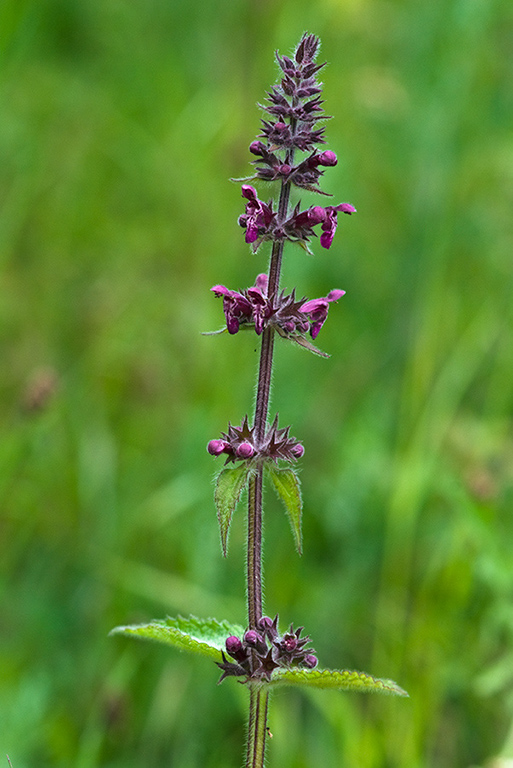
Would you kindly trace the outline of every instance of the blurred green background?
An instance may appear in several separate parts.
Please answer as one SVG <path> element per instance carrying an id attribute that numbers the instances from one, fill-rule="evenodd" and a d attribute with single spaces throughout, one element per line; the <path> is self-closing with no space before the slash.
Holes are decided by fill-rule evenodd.
<path id="1" fill-rule="evenodd" d="M 337 286 L 346 290 L 317 341 L 333 356 L 326 362 L 282 342 L 278 348 L 272 405 L 307 447 L 302 466 L 304 501 L 304 556 L 297 558 L 286 519 L 270 491 L 266 497 L 266 611 L 307 627 L 324 666 L 354 668 L 393 678 L 410 692 L 410 700 L 287 690 L 273 697 L 268 765 L 284 768 L 463 768 L 506 765 L 493 757 L 513 758 L 513 356 L 512 332 L 513 173 L 513 7 L 509 0 L 201 0 L 4 0 L 0 5 L 0 344 L 0 595 L 0 765 L 8 752 L 14 768 L 58 766 L 225 768 L 241 764 L 247 692 L 232 679 L 218 687 L 215 665 L 153 645 L 107 635 L 112 626 L 182 613 L 244 621 L 244 509 L 234 518 L 228 559 L 221 558 L 210 480 L 221 464 L 206 453 L 206 443 L 252 408 L 258 345 L 247 335 L 207 338 L 199 333 L 222 326 L 222 309 L 209 290 L 215 282 L 242 289 L 267 265 L 267 253 L 251 255 L 236 221 L 243 208 L 239 186 L 228 181 L 250 172 L 248 146 L 259 130 L 258 102 L 277 75 L 272 52 L 289 53 L 305 29 L 322 37 L 329 144 L 340 160 L 325 176 L 324 188 L 359 208 L 357 216 L 344 217 L 330 252 L 315 246 L 315 257 L 289 247 L 282 285 L 314 298 Z"/>

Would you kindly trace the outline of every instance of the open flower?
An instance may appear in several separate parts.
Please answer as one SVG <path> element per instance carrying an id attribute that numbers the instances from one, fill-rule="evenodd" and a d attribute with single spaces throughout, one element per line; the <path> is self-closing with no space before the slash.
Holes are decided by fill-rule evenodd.
<path id="1" fill-rule="evenodd" d="M 251 319 L 252 313 L 252 306 L 249 300 L 241 293 L 230 290 L 222 285 L 215 285 L 212 290 L 217 297 L 223 296 L 223 309 L 225 314 L 228 332 L 233 335 L 238 332 L 241 322 L 247 322 Z"/>
<path id="2" fill-rule="evenodd" d="M 264 236 L 268 231 L 271 224 L 275 216 L 270 205 L 268 205 L 259 200 L 255 188 L 246 184 L 242 186 L 242 196 L 249 201 L 246 203 L 245 214 L 239 217 L 239 222 L 240 226 L 246 229 L 245 241 L 249 244 L 255 242 L 260 236 Z"/>
<path id="3" fill-rule="evenodd" d="M 343 203 L 337 206 L 328 206 L 324 208 L 325 216 L 322 226 L 323 233 L 320 239 L 321 246 L 327 249 L 331 246 L 337 227 L 337 212 L 342 212 L 349 214 L 356 212 L 355 207 L 347 203 Z"/>
<path id="4" fill-rule="evenodd" d="M 234 334 L 238 332 L 241 324 L 254 323 L 257 335 L 261 334 L 266 322 L 273 312 L 272 305 L 267 296 L 267 290 L 268 278 L 266 274 L 259 274 L 256 279 L 255 285 L 241 292 L 231 290 L 222 285 L 216 285 L 211 289 L 217 297 L 223 296 L 223 309 L 226 318 L 227 328 L 230 334 Z"/>
<path id="5" fill-rule="evenodd" d="M 313 206 L 303 211 L 299 211 L 299 205 L 297 205 L 291 217 L 284 223 L 283 228 L 286 234 L 289 239 L 298 240 L 305 245 L 314 234 L 313 228 L 317 225 L 321 223 L 322 233 L 320 239 L 321 245 L 327 249 L 331 246 L 337 227 L 337 213 L 342 212 L 348 214 L 356 213 L 356 208 L 352 205 L 348 203 L 343 203 L 336 206 Z M 325 154 L 335 154 L 326 152 Z"/>
<path id="6" fill-rule="evenodd" d="M 309 316 L 311 324 L 310 328 L 310 332 L 312 339 L 316 338 L 323 325 L 326 320 L 328 313 L 329 303 L 336 301 L 344 295 L 345 291 L 338 289 L 334 289 L 326 297 L 310 300 L 306 302 L 300 307 L 300 311 Z"/>

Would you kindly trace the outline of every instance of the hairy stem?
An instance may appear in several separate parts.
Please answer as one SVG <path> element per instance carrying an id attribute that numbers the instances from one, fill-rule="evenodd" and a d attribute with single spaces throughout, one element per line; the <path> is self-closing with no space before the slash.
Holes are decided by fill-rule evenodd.
<path id="1" fill-rule="evenodd" d="M 250 715 L 248 727 L 248 738 L 246 758 L 246 768 L 263 768 L 267 730 L 267 716 L 269 693 L 267 689 L 257 686 L 251 686 L 250 691 Z"/>
<path id="2" fill-rule="evenodd" d="M 262 502 L 263 468 L 261 464 L 249 481 L 248 504 L 247 578 L 248 622 L 249 628 L 256 629 L 258 620 L 262 617 Z M 256 443 L 260 444 L 265 435 L 269 406 L 275 330 L 268 326 L 263 332 L 262 337 L 254 425 Z M 275 241 L 273 245 L 269 270 L 268 296 L 274 296 L 278 294 L 283 250 L 283 241 Z M 282 183 L 277 219 L 281 222 L 286 218 L 290 192 L 290 183 Z"/>
<path id="3" fill-rule="evenodd" d="M 262 616 L 262 510 L 263 466 L 259 465 L 250 479 L 248 491 L 247 585 L 248 623 L 250 629 L 256 629 L 259 620 Z M 250 687 L 250 713 L 249 717 L 246 768 L 263 768 L 267 726 L 268 692 L 265 688 L 254 686 Z M 269 408 L 275 330 L 268 326 L 263 332 L 262 337 L 254 423 L 255 437 L 257 444 L 261 443 L 265 435 Z M 268 296 L 278 296 L 279 286 L 283 249 L 283 241 L 274 241 L 272 250 L 269 271 Z M 290 191 L 290 183 L 282 183 L 278 212 L 278 222 L 283 222 L 287 215 Z"/>

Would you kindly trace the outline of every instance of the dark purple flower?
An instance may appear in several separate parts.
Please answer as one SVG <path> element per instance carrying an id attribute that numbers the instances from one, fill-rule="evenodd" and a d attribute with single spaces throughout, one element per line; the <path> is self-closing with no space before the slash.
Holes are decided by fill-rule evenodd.
<path id="1" fill-rule="evenodd" d="M 228 289 L 222 285 L 216 285 L 211 289 L 217 297 L 223 296 L 223 308 L 225 315 L 227 324 L 227 328 L 230 334 L 237 334 L 241 322 L 246 322 L 251 318 L 252 310 L 251 304 L 243 294 Z"/>
<path id="2" fill-rule="evenodd" d="M 248 244 L 253 243 L 262 235 L 266 234 L 275 216 L 270 206 L 259 200 L 255 188 L 249 185 L 242 185 L 242 196 L 249 201 L 246 204 L 246 213 L 239 217 L 239 223 L 246 231 L 245 240 Z"/>
<path id="3" fill-rule="evenodd" d="M 351 214 L 357 211 L 355 207 L 347 203 L 343 203 L 335 207 L 329 206 L 324 209 L 325 213 L 325 218 L 322 224 L 323 233 L 320 239 L 321 246 L 327 249 L 331 246 L 337 226 L 337 212 L 341 211 L 347 214 Z"/>
<path id="4" fill-rule="evenodd" d="M 303 662 L 306 667 L 310 669 L 312 669 L 316 667 L 318 663 L 318 661 L 317 657 L 312 654 L 307 654 L 304 659 Z"/>
<path id="5" fill-rule="evenodd" d="M 327 318 L 328 313 L 329 303 L 336 301 L 344 295 L 345 291 L 338 289 L 334 289 L 329 293 L 327 297 L 310 300 L 304 303 L 299 310 L 309 316 L 311 324 L 310 331 L 312 338 L 315 339 Z"/>
<path id="6" fill-rule="evenodd" d="M 256 279 L 255 285 L 244 291 L 240 292 L 230 290 L 222 285 L 216 285 L 211 289 L 217 297 L 223 296 L 223 309 L 226 318 L 227 328 L 230 334 L 238 333 L 241 323 L 254 323 L 257 334 L 261 334 L 266 322 L 273 313 L 271 302 L 267 299 L 267 290 L 268 278 L 266 274 L 259 274 Z"/>

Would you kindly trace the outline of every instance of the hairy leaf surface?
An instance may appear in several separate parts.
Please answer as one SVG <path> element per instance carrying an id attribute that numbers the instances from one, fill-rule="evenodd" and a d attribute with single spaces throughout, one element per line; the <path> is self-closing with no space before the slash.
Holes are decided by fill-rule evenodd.
<path id="1" fill-rule="evenodd" d="M 301 529 L 302 507 L 302 502 L 299 478 L 294 470 L 287 468 L 281 469 L 274 466 L 269 466 L 268 470 L 274 486 L 277 493 L 284 505 L 290 522 L 294 537 L 296 549 L 300 555 L 302 552 L 302 533 Z"/>
<path id="2" fill-rule="evenodd" d="M 216 484 L 214 497 L 217 510 L 217 515 L 220 528 L 221 541 L 224 557 L 227 553 L 227 544 L 229 528 L 233 513 L 237 505 L 243 490 L 247 482 L 250 470 L 245 462 L 237 466 L 226 467 L 221 471 L 216 480 Z"/>
<path id="3" fill-rule="evenodd" d="M 327 669 L 315 670 L 296 669 L 287 670 L 277 670 L 270 681 L 270 685 L 282 685 L 305 686 L 316 688 L 340 690 L 350 690 L 364 692 L 376 692 L 404 696 L 408 696 L 407 692 L 402 689 L 392 680 L 377 678 L 366 673 L 348 670 L 331 670 Z"/>
<path id="4" fill-rule="evenodd" d="M 193 616 L 186 618 L 180 616 L 176 618 L 168 618 L 164 620 L 156 620 L 148 624 L 142 625 L 119 626 L 112 630 L 110 634 L 121 634 L 156 641 L 183 650 L 211 658 L 216 661 L 220 660 L 220 651 L 225 649 L 225 639 L 231 635 L 242 636 L 245 630 L 241 626 L 224 621 L 218 621 L 214 619 L 199 619 Z"/>

